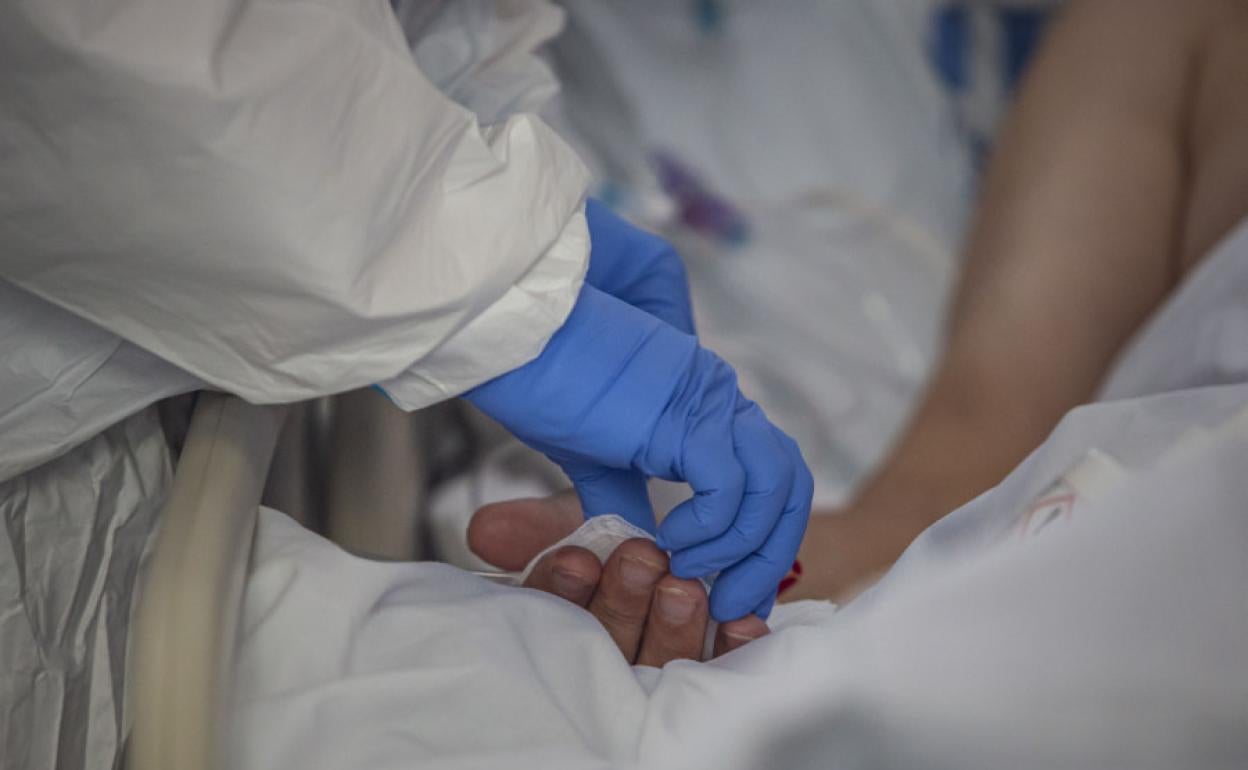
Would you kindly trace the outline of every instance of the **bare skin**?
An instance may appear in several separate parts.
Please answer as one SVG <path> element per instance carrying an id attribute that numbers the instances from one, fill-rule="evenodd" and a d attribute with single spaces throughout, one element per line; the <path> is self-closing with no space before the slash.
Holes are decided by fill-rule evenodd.
<path id="1" fill-rule="evenodd" d="M 811 520 L 799 557 L 805 574 L 781 600 L 811 598 L 847 601 L 887 569 L 917 535 L 938 519 L 997 483 L 1043 440 L 1066 411 L 1092 398 L 1125 345 L 1212 247 L 1248 213 L 1248 2 L 1240 0 L 1073 0 L 1051 30 L 1002 133 L 987 174 L 949 324 L 946 347 L 916 411 L 886 460 L 843 511 L 819 511 Z M 559 507 L 570 522 L 580 514 L 574 497 L 495 506 L 491 518 L 508 519 L 516 539 Z M 517 547 L 498 532 L 479 531 L 475 550 L 497 554 Z"/>
<path id="2" fill-rule="evenodd" d="M 784 597 L 847 600 L 887 569 L 916 536 L 934 521 L 996 484 L 1041 442 L 1068 410 L 1092 398 L 1126 343 L 1208 251 L 1248 213 L 1248 7 L 1243 0 L 1079 0 L 1070 4 L 1047 38 L 999 140 L 969 240 L 966 265 L 953 306 L 946 350 L 910 423 L 884 463 L 845 510 L 813 516 L 800 555 L 805 577 Z"/>
<path id="3" fill-rule="evenodd" d="M 668 557 L 647 539 L 636 539 L 623 542 L 602 565 L 592 552 L 575 546 L 564 547 L 542 558 L 526 581 L 524 586 L 554 594 L 588 610 L 603 625 L 627 660 L 636 664 L 660 667 L 674 660 L 701 660 L 709 612 L 706 592 L 698 581 L 679 579 L 668 573 Z M 575 494 L 567 492 L 544 499 L 510 501 L 483 507 L 473 518 L 469 531 L 469 545 L 479 556 L 504 569 L 519 570 L 540 552 L 576 529 L 584 520 Z M 722 655 L 768 633 L 767 625 L 754 615 L 719 625 L 713 645 L 713 656 Z"/>

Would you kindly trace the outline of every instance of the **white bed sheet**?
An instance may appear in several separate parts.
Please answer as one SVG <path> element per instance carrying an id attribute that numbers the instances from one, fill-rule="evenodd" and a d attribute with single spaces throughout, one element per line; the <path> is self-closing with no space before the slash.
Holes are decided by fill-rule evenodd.
<path id="1" fill-rule="evenodd" d="M 443 564 L 381 564 L 352 557 L 276 512 L 264 511 L 248 590 L 231 767 L 262 768 L 756 767 L 770 743 L 814 720 L 849 736 L 846 743 L 829 743 L 819 728 L 779 747 L 831 760 L 856 746 L 910 766 L 926 755 L 934 766 L 1022 766 L 1033 759 L 1086 760 L 1084 767 L 1166 766 L 1218 767 L 1229 758 L 1248 759 L 1248 672 L 1242 640 L 1248 637 L 1248 521 L 1241 504 L 1248 496 L 1248 386 L 1230 386 L 1094 405 L 1071 414 L 1047 445 L 1004 484 L 929 530 L 886 583 L 864 601 L 836 614 L 828 604 L 802 603 L 778 609 L 773 634 L 710 664 L 675 663 L 661 670 L 626 666 L 605 631 L 583 610 L 535 591 L 502 587 Z M 1129 459 L 1125 477 L 1073 517 L 1022 540 L 1013 533 L 1029 499 L 1078 462 L 1090 445 Z"/>

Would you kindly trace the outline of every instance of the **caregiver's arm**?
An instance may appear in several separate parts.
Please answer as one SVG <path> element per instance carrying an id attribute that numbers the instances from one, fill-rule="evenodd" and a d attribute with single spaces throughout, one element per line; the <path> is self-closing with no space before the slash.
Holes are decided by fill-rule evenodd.
<path id="1" fill-rule="evenodd" d="M 1093 395 L 1125 341 L 1162 302 L 1187 264 L 1210 245 L 1211 233 L 1184 232 L 1192 152 L 1188 132 L 1205 41 L 1226 17 L 1243 12 L 1234 2 L 1216 0 L 1176 3 L 1165 0 L 1086 0 L 1072 3 L 1050 33 L 1001 136 L 987 176 L 951 318 L 947 348 L 916 413 L 890 457 L 844 516 L 813 521 L 801 555 L 811 573 L 795 593 L 840 597 L 890 563 L 925 526 L 997 482 L 1042 440 L 1065 412 Z"/>
<path id="2" fill-rule="evenodd" d="M 299 400 L 384 381 L 391 396 L 410 409 L 442 400 L 533 359 L 570 311 L 584 276 L 589 244 L 581 205 L 588 175 L 572 150 L 536 116 L 522 114 L 482 129 L 471 112 L 448 99 L 417 67 L 388 2 L 269 2 L 262 0 L 15 0 L 0 5 L 0 278 L 54 303 L 198 376 L 209 385 L 260 402 Z M 561 12 L 548 3 L 533 2 L 516 11 L 549 35 L 559 28 Z"/>

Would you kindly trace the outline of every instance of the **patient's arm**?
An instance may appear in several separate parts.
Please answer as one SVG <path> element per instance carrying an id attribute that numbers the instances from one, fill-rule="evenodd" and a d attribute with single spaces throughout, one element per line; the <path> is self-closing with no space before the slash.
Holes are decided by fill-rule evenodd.
<path id="1" fill-rule="evenodd" d="M 807 574 L 793 595 L 844 598 L 873 573 L 887 567 L 926 525 L 995 484 L 1043 439 L 1065 412 L 1092 396 L 1127 339 L 1161 303 L 1187 268 L 1248 209 L 1244 186 L 1245 154 L 1216 141 L 1226 123 L 1245 125 L 1242 94 L 1243 54 L 1228 64 L 1224 30 L 1238 30 L 1241 50 L 1246 5 L 1228 0 L 1076 0 L 1052 29 L 1001 135 L 986 178 L 950 320 L 947 347 L 917 411 L 886 462 L 842 516 L 813 518 L 801 556 Z M 1209 93 L 1236 71 L 1240 96 L 1222 106 Z M 1229 165 L 1241 172 L 1216 178 L 1206 170 Z"/>

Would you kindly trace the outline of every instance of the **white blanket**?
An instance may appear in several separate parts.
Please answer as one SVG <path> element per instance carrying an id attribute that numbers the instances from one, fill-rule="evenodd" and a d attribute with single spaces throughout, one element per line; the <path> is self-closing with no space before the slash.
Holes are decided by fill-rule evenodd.
<path id="1" fill-rule="evenodd" d="M 902 766 L 1015 767 L 1218 767 L 1248 758 L 1248 651 L 1248 519 L 1242 503 L 1248 499 L 1248 386 L 1231 386 L 1091 406 L 1071 414 L 1046 445 L 1002 485 L 927 531 L 878 591 L 839 614 L 815 602 L 779 608 L 771 635 L 710 664 L 675 663 L 662 670 L 628 667 L 598 624 L 580 608 L 531 590 L 501 587 L 442 564 L 379 564 L 349 556 L 276 512 L 264 511 L 246 601 L 245 637 L 240 656 L 233 768 L 581 768 L 598 766 L 759 767 L 759 753 L 790 732 L 817 724 L 779 747 L 801 755 L 781 766 L 834 766 L 861 753 Z M 1021 526 L 1037 496 L 1082 461 L 1091 445 L 1120 460 L 1123 473 L 1068 515 L 1027 535 Z"/>

